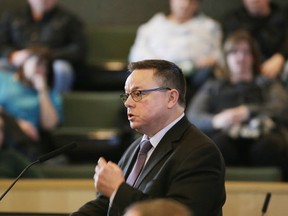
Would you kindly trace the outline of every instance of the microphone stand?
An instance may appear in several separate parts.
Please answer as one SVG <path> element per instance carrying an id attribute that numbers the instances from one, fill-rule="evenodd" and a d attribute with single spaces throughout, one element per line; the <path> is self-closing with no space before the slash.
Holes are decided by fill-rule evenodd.
<path id="1" fill-rule="evenodd" d="M 1 195 L 0 200 L 1 201 L 4 197 L 16 183 L 29 168 L 35 164 L 40 162 L 40 160 L 37 160 L 31 163 L 26 167 L 25 168 L 18 176 L 9 187 L 10 188 L 6 189 L 6 191 Z"/>
<path id="2" fill-rule="evenodd" d="M 52 158 L 61 154 L 76 147 L 76 143 L 73 143 L 66 145 L 62 147 L 51 152 L 39 157 L 37 160 L 31 163 L 27 166 L 24 169 L 13 182 L 5 192 L 1 195 L 0 200 L 1 201 L 4 197 L 10 190 L 21 177 L 30 167 L 37 163 L 41 163 Z"/>

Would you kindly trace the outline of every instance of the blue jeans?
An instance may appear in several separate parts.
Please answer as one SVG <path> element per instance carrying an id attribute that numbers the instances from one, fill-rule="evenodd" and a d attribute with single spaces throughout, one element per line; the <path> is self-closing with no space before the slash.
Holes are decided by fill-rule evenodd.
<path id="1" fill-rule="evenodd" d="M 54 90 L 55 90 L 61 93 L 67 92 L 71 90 L 73 86 L 74 80 L 74 71 L 71 64 L 67 61 L 63 60 L 56 60 L 53 62 L 54 80 Z"/>

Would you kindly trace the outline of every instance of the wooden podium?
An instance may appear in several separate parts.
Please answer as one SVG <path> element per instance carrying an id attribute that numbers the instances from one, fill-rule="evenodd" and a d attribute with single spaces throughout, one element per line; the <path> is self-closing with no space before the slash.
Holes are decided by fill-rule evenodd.
<path id="1" fill-rule="evenodd" d="M 63 216 L 75 211 L 85 203 L 95 198 L 96 194 L 94 187 L 93 179 L 48 179 L 41 179 L 35 180 L 21 179 L 2 200 L 0 203 L 0 216 L 7 215 L 13 216 L 16 215 L 24 215 L 28 216 L 32 215 Z M 267 192 L 271 192 L 272 195 L 266 216 L 280 216 L 287 215 L 288 209 L 288 183 L 276 182 L 231 182 L 226 182 L 227 199 L 223 209 L 223 215 L 226 216 L 256 216 L 261 215 L 261 211 L 265 198 Z M 3 193 L 10 185 L 13 180 L 11 179 L 7 180 L 0 180 L 0 193 Z"/>

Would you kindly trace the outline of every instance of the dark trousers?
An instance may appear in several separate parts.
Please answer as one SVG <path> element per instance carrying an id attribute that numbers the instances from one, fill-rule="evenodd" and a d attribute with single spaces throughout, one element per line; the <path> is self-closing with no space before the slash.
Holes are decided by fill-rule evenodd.
<path id="1" fill-rule="evenodd" d="M 288 181 L 288 145 L 284 135 L 279 132 L 272 132 L 266 135 L 262 135 L 257 139 L 248 139 L 240 138 L 234 139 L 222 132 L 219 132 L 211 136 L 221 151 L 227 166 L 247 166 L 260 167 L 277 166 L 283 169 L 283 178 Z"/>
<path id="2" fill-rule="evenodd" d="M 4 112 L 1 112 L 0 115 L 4 122 L 4 134 L 3 149 L 13 149 L 19 152 L 31 161 L 35 160 L 43 153 L 41 144 L 30 139 L 21 129 L 18 125 L 16 119 L 12 116 Z"/>

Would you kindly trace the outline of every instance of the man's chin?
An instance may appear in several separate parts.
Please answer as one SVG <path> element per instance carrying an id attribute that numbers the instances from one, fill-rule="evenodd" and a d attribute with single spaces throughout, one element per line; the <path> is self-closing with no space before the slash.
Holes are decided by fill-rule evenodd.
<path id="1" fill-rule="evenodd" d="M 131 130 L 132 129 L 138 132 L 139 132 L 140 127 L 138 126 L 140 125 L 138 125 L 134 122 L 135 123 L 131 122 L 130 123 Z"/>
<path id="2" fill-rule="evenodd" d="M 130 127 L 135 130 L 137 130 L 137 126 L 134 124 L 136 123 L 130 122 Z"/>

